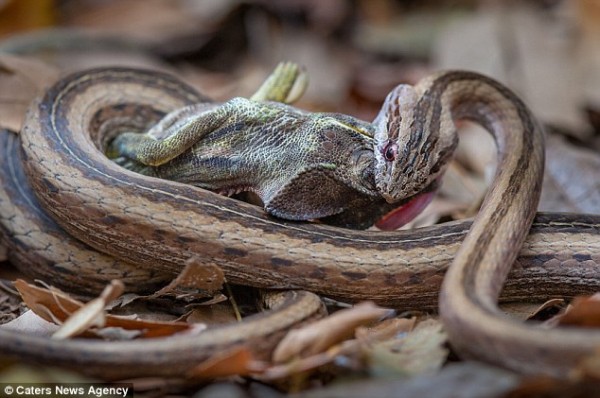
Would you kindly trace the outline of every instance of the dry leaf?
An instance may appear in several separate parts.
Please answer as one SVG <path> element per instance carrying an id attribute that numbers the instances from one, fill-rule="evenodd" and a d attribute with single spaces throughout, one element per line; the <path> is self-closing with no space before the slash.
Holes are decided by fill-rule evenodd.
<path id="1" fill-rule="evenodd" d="M 211 296 L 217 291 L 221 290 L 225 280 L 223 272 L 218 266 L 210 264 L 209 265 L 202 263 L 198 258 L 194 257 L 186 261 L 184 269 L 181 272 L 172 282 L 149 297 L 159 297 L 167 295 L 175 296 L 179 299 L 183 299 L 190 301 L 200 298 Z"/>
<path id="2" fill-rule="evenodd" d="M 562 299 L 551 299 L 541 304 L 535 303 L 518 302 L 501 304 L 501 309 L 506 313 L 516 318 L 524 321 L 529 320 L 535 320 L 542 321 L 556 314 L 565 305 L 565 301 Z"/>
<path id="3" fill-rule="evenodd" d="M 114 279 L 109 285 L 107 285 L 99 297 L 90 301 L 69 316 L 63 323 L 59 330 L 54 333 L 52 339 L 64 339 L 81 334 L 92 327 L 96 327 L 101 328 L 105 326 L 106 318 L 105 306 L 111 301 L 122 294 L 124 290 L 124 286 L 122 282 Z"/>
<path id="4" fill-rule="evenodd" d="M 228 302 L 224 304 L 200 305 L 196 306 L 190 311 L 178 319 L 178 321 L 184 321 L 190 323 L 222 324 L 226 323 L 237 322 L 238 320 L 236 313 Z"/>
<path id="5" fill-rule="evenodd" d="M 46 289 L 31 285 L 23 280 L 19 279 L 14 282 L 15 288 L 19 291 L 26 305 L 33 311 L 44 319 L 50 322 L 59 323 L 63 322 L 73 313 L 83 306 L 84 304 L 74 299 L 57 289 Z M 117 316 L 107 315 L 105 323 L 106 327 L 118 327 L 129 330 L 139 330 L 143 338 L 160 337 L 168 336 L 182 332 L 195 332 L 201 329 L 203 325 L 190 325 L 180 322 L 168 322 L 148 321 L 133 319 L 129 319 Z"/>
<path id="6" fill-rule="evenodd" d="M 337 356 L 342 354 L 345 351 L 343 347 L 339 346 L 334 346 L 334 347 L 325 352 L 313 355 L 290 362 L 285 364 L 272 366 L 267 369 L 260 375 L 259 379 L 265 381 L 269 381 L 280 380 L 295 375 L 300 374 L 314 370 L 333 362 Z"/>
<path id="7" fill-rule="evenodd" d="M 254 359 L 250 350 L 246 347 L 241 346 L 222 352 L 218 352 L 210 358 L 195 367 L 186 373 L 186 377 L 200 379 L 211 379 L 229 376 L 238 375 L 245 376 L 262 372 L 267 365 Z"/>
<path id="8" fill-rule="evenodd" d="M 373 345 L 370 355 L 371 372 L 380 375 L 394 374 L 409 375 L 432 374 L 439 370 L 446 359 L 449 352 L 445 345 L 447 337 L 440 322 L 436 320 L 431 319 L 420 322 L 413 331 L 398 338 L 381 342 Z"/>
<path id="9" fill-rule="evenodd" d="M 56 23 L 56 13 L 58 6 L 53 0 L 30 0 L 4 1 L 0 1 L 0 36 L 5 36 L 8 34 L 18 31 L 34 30 L 53 25 Z"/>
<path id="10" fill-rule="evenodd" d="M 139 299 L 143 299 L 148 296 L 143 296 L 136 293 L 126 293 L 107 304 L 106 310 L 110 311 L 116 308 L 125 307 Z"/>
<path id="11" fill-rule="evenodd" d="M 30 309 L 15 319 L 0 326 L 1 328 L 38 336 L 49 337 L 59 328 L 55 323 L 49 322 L 36 314 Z"/>
<path id="12" fill-rule="evenodd" d="M 444 27 L 444 31 L 440 33 L 433 57 L 436 59 L 434 67 L 441 69 L 466 69 L 481 72 L 509 85 L 525 100 L 539 120 L 559 126 L 567 128 L 582 139 L 590 133 L 580 109 L 587 83 L 582 75 L 574 72 L 574 65 L 581 62 L 576 56 L 585 53 L 572 51 L 578 46 L 579 35 L 564 35 L 565 30 L 576 29 L 566 17 L 559 18 L 542 17 L 536 10 L 523 2 L 514 2 L 507 6 L 502 6 L 505 2 L 497 2 L 498 7 L 482 7 L 478 13 L 466 13 Z"/>
<path id="13" fill-rule="evenodd" d="M 279 363 L 287 361 L 297 356 L 310 356 L 324 351 L 333 345 L 349 338 L 353 336 L 357 327 L 383 318 L 391 315 L 393 311 L 379 307 L 370 302 L 363 302 L 349 309 L 341 310 L 330 316 L 298 329 L 291 330 L 278 345 L 275 350 L 273 356 L 273 361 Z"/>
<path id="14" fill-rule="evenodd" d="M 6 128 L 18 132 L 21 128 L 27 108 L 34 98 L 47 87 L 58 79 L 59 73 L 56 69 L 45 64 L 35 59 L 4 54 L 0 54 L 0 128 Z"/>
<path id="15" fill-rule="evenodd" d="M 566 325 L 584 327 L 590 327 L 595 328 L 600 327 L 600 293 L 595 293 L 597 294 L 587 297 L 578 297 L 573 300 L 571 304 L 563 315 L 559 317 L 558 322 L 559 325 Z"/>
<path id="16" fill-rule="evenodd" d="M 373 341 L 382 341 L 395 338 L 400 334 L 412 331 L 417 321 L 416 316 L 411 318 L 398 318 L 388 319 L 381 322 L 372 327 L 359 326 L 356 330 L 356 339 L 363 343 L 369 343 Z"/>
<path id="17" fill-rule="evenodd" d="M 341 343 L 330 348 L 325 352 L 295 360 L 285 364 L 272 366 L 264 371 L 260 378 L 265 381 L 270 380 L 279 380 L 285 377 L 310 371 L 331 363 L 335 362 L 338 357 L 343 356 L 346 366 L 357 363 L 359 364 L 356 368 L 362 367 L 363 352 L 370 344 L 388 339 L 392 337 L 411 330 L 417 318 L 408 319 L 400 318 L 393 319 L 387 319 L 377 324 L 373 327 L 368 327 L 360 326 L 356 328 L 356 339 L 348 340 Z"/>
<path id="18" fill-rule="evenodd" d="M 563 138 L 557 135 L 548 134 L 546 140 L 546 158 L 544 182 L 539 209 L 540 211 L 571 212 L 595 214 L 600 213 L 600 185 L 597 180 L 596 176 L 600 166 L 600 155 L 596 152 L 567 143 Z"/>
<path id="19" fill-rule="evenodd" d="M 23 300 L 27 306 L 39 316 L 49 322 L 53 322 L 57 319 L 64 321 L 68 316 L 84 305 L 80 301 L 73 299 L 66 294 L 57 289 L 48 289 L 42 288 L 32 285 L 21 279 L 17 279 L 14 283 L 14 287 L 19 291 Z"/>

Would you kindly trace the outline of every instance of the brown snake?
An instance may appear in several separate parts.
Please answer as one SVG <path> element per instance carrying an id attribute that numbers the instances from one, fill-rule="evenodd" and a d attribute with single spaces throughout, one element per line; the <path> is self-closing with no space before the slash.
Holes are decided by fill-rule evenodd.
<path id="1" fill-rule="evenodd" d="M 527 238 L 536 207 L 543 164 L 543 136 L 523 104 L 506 88 L 477 74 L 454 72 L 439 74 L 416 86 L 427 104 L 419 118 L 469 118 L 490 129 L 498 145 L 499 170 L 475 222 L 462 221 L 417 230 L 390 233 L 345 230 L 318 224 L 286 222 L 269 217 L 259 208 L 186 185 L 145 177 L 125 170 L 107 160 L 101 151 L 109 137 L 125 129 L 144 129 L 173 108 L 205 100 L 184 84 L 163 74 L 122 69 L 105 69 L 80 73 L 59 82 L 31 107 L 22 135 L 26 173 L 43 206 L 63 228 L 96 249 L 160 274 L 177 274 L 185 260 L 195 255 L 223 269 L 229 282 L 268 288 L 300 288 L 349 301 L 370 299 L 382 304 L 406 308 L 431 308 L 436 304 L 440 284 L 447 267 L 453 261 L 441 293 L 441 315 L 457 352 L 522 371 L 562 375 L 600 344 L 600 334 L 587 331 L 564 329 L 549 331 L 521 324 L 500 314 L 495 303 L 504 284 L 504 296 L 514 299 L 595 291 L 600 280 L 595 253 L 600 245 L 600 217 L 577 215 L 538 215 Z M 56 342 L 0 330 L 0 352 L 77 366 L 89 366 L 88 373 L 123 377 L 160 373 L 177 374 L 184 368 L 182 362 L 199 360 L 223 344 L 219 333 L 159 342 L 108 343 L 72 341 Z M 265 341 L 264 336 L 282 331 L 288 324 L 312 317 L 321 306 L 303 296 L 269 317 L 259 318 L 256 341 Z M 228 344 L 240 343 L 248 329 L 227 328 Z"/>

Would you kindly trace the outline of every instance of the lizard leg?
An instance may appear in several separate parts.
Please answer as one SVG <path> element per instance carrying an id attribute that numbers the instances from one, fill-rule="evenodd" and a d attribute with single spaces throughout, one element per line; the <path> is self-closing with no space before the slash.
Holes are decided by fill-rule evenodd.
<path id="1" fill-rule="evenodd" d="M 209 103 L 202 103 L 189 106 L 173 112 L 163 119 L 146 134 L 130 133 L 123 133 L 110 143 L 105 154 L 112 159 L 121 158 L 119 163 L 125 164 L 124 157 L 139 163 L 138 167 L 149 166 L 158 166 L 167 162 L 183 153 L 207 134 L 220 126 L 230 115 L 222 110 L 228 109 L 226 105 L 220 107 Z M 295 63 L 285 62 L 279 64 L 250 99 L 256 101 L 273 101 L 287 103 L 295 102 L 305 91 L 308 79 L 305 70 Z"/>
<path id="2" fill-rule="evenodd" d="M 147 166 L 158 166 L 167 162 L 178 156 L 191 147 L 205 136 L 225 124 L 232 114 L 230 104 L 226 103 L 220 106 L 211 108 L 193 117 L 185 118 L 177 123 L 169 123 L 169 127 L 163 132 L 158 134 L 165 138 L 159 139 L 147 134 L 131 133 L 124 133 L 116 137 L 110 144 L 106 152 L 108 157 L 115 158 L 123 156 Z"/>
<path id="3" fill-rule="evenodd" d="M 308 81 L 308 76 L 305 69 L 294 63 L 290 62 L 280 62 L 257 91 L 251 96 L 251 100 L 264 102 L 267 101 L 281 102 L 287 104 L 291 104 L 299 99 L 304 93 L 307 87 Z"/>

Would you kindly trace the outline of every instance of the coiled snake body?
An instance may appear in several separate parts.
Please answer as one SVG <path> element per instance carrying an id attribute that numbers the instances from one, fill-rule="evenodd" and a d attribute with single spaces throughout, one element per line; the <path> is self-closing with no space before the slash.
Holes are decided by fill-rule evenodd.
<path id="1" fill-rule="evenodd" d="M 522 371 L 562 375 L 600 344 L 600 333 L 566 329 L 547 331 L 518 323 L 500 314 L 495 304 L 502 288 L 507 299 L 594 291 L 600 279 L 596 261 L 600 238 L 600 216 L 539 215 L 534 219 L 543 168 L 543 135 L 522 101 L 501 85 L 475 73 L 447 72 L 430 77 L 413 88 L 410 107 L 403 105 L 401 96 L 391 96 L 383 109 L 400 109 L 403 128 L 419 128 L 405 144 L 418 146 L 412 165 L 428 159 L 426 142 L 442 142 L 454 119 L 467 118 L 482 124 L 493 134 L 498 146 L 499 162 L 497 174 L 474 223 L 465 221 L 405 232 L 351 231 L 318 224 L 287 222 L 268 217 L 259 208 L 194 187 L 147 177 L 123 169 L 106 159 L 101 149 L 118 131 L 146 129 L 171 109 L 206 100 L 187 86 L 162 73 L 120 69 L 102 69 L 75 74 L 57 83 L 31 107 L 21 136 L 26 174 L 42 206 L 64 229 L 96 249 L 153 273 L 157 277 L 177 273 L 188 258 L 197 256 L 222 268 L 230 282 L 262 287 L 303 289 L 348 301 L 369 299 L 385 305 L 410 308 L 434 308 L 442 280 L 439 311 L 457 352 Z M 182 372 L 184 362 L 198 361 L 223 345 L 241 344 L 248 329 L 231 327 L 226 332 L 159 342 L 129 342 L 113 343 L 70 341 L 58 342 L 0 330 L 0 352 L 86 369 L 89 373 L 115 377 Z M 321 307 L 309 294 L 294 293 L 295 297 L 273 313 L 254 320 L 252 340 L 256 350 L 269 350 L 269 344 L 259 345 L 296 322 L 311 318 Z M 406 157 L 383 158 L 381 186 L 393 188 L 385 179 L 399 178 L 393 163 L 410 159 L 411 151 Z M 377 138 L 379 152 L 405 138 L 384 131 Z M 44 270 L 60 274 L 66 270 L 46 264 Z M 101 280 L 101 269 L 88 272 Z M 22 244 L 22 235 L 8 233 Z M 73 259 L 63 257 L 64 265 Z"/>

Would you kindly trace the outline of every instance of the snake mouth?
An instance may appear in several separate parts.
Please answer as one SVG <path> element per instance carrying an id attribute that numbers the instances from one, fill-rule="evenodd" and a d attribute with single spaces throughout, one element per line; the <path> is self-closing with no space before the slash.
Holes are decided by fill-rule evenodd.
<path id="1" fill-rule="evenodd" d="M 375 225 L 379 230 L 390 231 L 395 230 L 407 224 L 423 211 L 430 203 L 435 195 L 440 185 L 441 178 L 439 177 L 420 192 L 404 200 L 400 206 L 384 215 Z"/>

